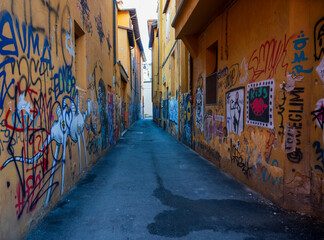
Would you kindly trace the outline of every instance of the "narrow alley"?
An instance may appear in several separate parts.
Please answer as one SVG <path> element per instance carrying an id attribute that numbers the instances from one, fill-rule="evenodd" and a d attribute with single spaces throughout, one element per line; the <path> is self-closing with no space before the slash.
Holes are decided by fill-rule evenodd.
<path id="1" fill-rule="evenodd" d="M 187 239 L 287 239 L 323 239 L 324 233 L 324 226 L 305 216 L 302 216 L 282 210 L 221 170 L 175 139 L 156 125 L 152 120 L 142 120 L 135 123 L 111 150 L 99 160 L 97 164 L 80 181 L 37 226 L 26 238 L 31 240 L 40 239 L 97 239 Z"/>

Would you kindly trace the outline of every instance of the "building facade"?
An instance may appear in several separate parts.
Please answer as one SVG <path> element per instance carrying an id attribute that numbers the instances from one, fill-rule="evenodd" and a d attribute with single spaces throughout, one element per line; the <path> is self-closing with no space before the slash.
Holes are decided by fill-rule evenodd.
<path id="1" fill-rule="evenodd" d="M 122 114 L 124 100 L 121 89 L 122 77 L 123 73 L 119 64 L 117 20 L 118 10 L 115 0 L 87 1 L 68 1 L 64 0 L 54 1 L 0 1 L 0 82 L 2 86 L 0 104 L 0 160 L 0 207 L 0 239 L 21 239 L 77 182 L 118 139 L 123 129 Z M 140 84 L 141 80 L 139 51 L 137 46 L 133 51 L 133 72 L 128 73 L 135 85 L 127 104 L 132 106 L 125 111 L 135 112 L 140 103 Z M 127 122 L 132 123 L 138 118 L 135 116 Z"/>
<path id="2" fill-rule="evenodd" d="M 121 4 L 119 4 L 118 13 L 118 56 L 122 81 L 121 84 L 121 98 L 122 106 L 121 110 L 122 114 L 122 129 L 125 129 L 133 124 L 136 120 L 141 119 L 142 93 L 141 94 L 142 86 L 142 62 L 145 61 L 145 56 L 143 46 L 141 41 L 137 16 L 136 9 L 124 9 Z"/>
<path id="3" fill-rule="evenodd" d="M 189 119 L 184 122 L 179 119 L 180 114 L 186 115 L 188 105 L 191 112 L 191 105 L 189 95 L 189 76 L 190 74 L 189 53 L 182 41 L 175 39 L 175 31 L 171 26 L 171 22 L 176 14 L 176 6 L 175 1 L 161 0 L 158 5 L 158 17 L 157 21 L 151 24 L 149 48 L 152 48 L 152 64 L 153 86 L 152 91 L 154 119 L 162 128 L 166 130 L 177 139 L 181 139 L 190 146 L 190 141 L 182 137 L 184 131 L 191 132 L 191 113 L 188 114 Z M 191 138 L 190 135 L 185 137 Z"/>
<path id="4" fill-rule="evenodd" d="M 175 39 L 182 40 L 189 52 L 189 101 L 191 105 L 190 118 L 193 128 L 189 130 L 191 138 L 190 143 L 193 149 L 230 174 L 274 202 L 285 208 L 324 218 L 324 205 L 323 154 L 324 142 L 323 135 L 324 77 L 323 18 L 324 2 L 317 0 L 308 1 L 304 0 L 297 1 L 291 0 L 282 1 L 236 0 L 231 1 L 219 0 L 212 1 L 204 0 L 160 0 L 160 9 L 168 9 L 174 3 L 176 11 L 171 16 L 171 20 L 163 21 L 163 14 L 159 14 L 157 35 L 164 36 L 167 26 L 162 29 L 165 21 L 175 28 Z M 159 82 L 164 80 L 163 61 L 158 63 L 160 72 L 159 79 L 153 78 L 153 89 L 158 89 Z M 188 114 L 183 116 L 182 109 L 178 109 L 180 122 L 188 119 Z M 159 54 L 165 57 L 163 50 L 169 47 L 162 43 Z M 154 114 L 156 123 L 161 119 L 163 125 L 164 118 Z M 179 131 L 179 139 L 183 138 L 184 132 Z M 162 102 L 168 94 L 162 95 Z M 156 97 L 153 103 L 159 105 Z M 169 78 L 166 73 L 165 82 Z"/>
<path id="5" fill-rule="evenodd" d="M 152 118 L 153 116 L 152 94 L 152 64 L 150 63 L 143 63 L 142 67 L 143 71 L 143 73 L 142 80 L 143 80 L 142 84 L 142 88 L 143 94 L 142 93 L 143 101 L 143 109 L 144 107 L 143 113 L 145 118 Z"/>

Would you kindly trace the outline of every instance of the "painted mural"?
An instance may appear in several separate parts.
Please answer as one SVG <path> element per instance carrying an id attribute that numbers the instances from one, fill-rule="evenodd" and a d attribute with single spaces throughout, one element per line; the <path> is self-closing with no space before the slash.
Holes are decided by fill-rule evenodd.
<path id="1" fill-rule="evenodd" d="M 274 85 L 274 79 L 269 80 L 253 83 L 247 85 L 247 118 L 246 123 L 249 124 L 269 128 L 274 128 L 273 115 L 273 107 Z"/>
<path id="2" fill-rule="evenodd" d="M 204 118 L 204 92 L 203 88 L 199 87 L 198 87 L 196 91 L 196 122 L 195 122 L 198 129 L 202 132 L 203 132 L 204 126 L 203 120 Z"/>
<path id="3" fill-rule="evenodd" d="M 192 112 L 191 97 L 189 93 L 185 94 L 181 94 L 180 101 L 180 129 L 181 141 L 188 146 L 191 146 L 192 136 Z"/>
<path id="4" fill-rule="evenodd" d="M 38 1 L 36 6 L 44 12 L 43 20 L 39 20 L 34 16 L 38 16 L 29 2 L 24 5 L 24 9 L 16 6 L 12 0 L 11 8 L 0 10 L 0 82 L 1 86 L 0 103 L 0 175 L 1 181 L 6 183 L 7 188 L 1 188 L 1 193 L 8 201 L 7 210 L 19 220 L 36 217 L 42 206 L 51 207 L 67 190 L 71 188 L 90 166 L 110 147 L 120 138 L 120 100 L 118 95 L 107 91 L 107 75 L 99 58 L 94 61 L 88 62 L 88 55 L 84 61 L 88 76 L 84 85 L 76 75 L 76 48 L 72 12 L 71 8 L 80 9 L 85 30 L 92 33 L 92 25 L 94 21 L 87 1 L 76 1 L 69 5 L 63 1 L 54 2 Z M 96 20 L 100 21 L 98 31 L 107 23 L 101 22 L 101 12 Z M 109 45 L 99 52 L 109 51 Z"/>
<path id="5" fill-rule="evenodd" d="M 226 93 L 226 114 L 227 128 L 228 132 L 232 132 L 236 134 L 240 135 L 244 128 L 244 115 L 245 109 L 244 105 L 245 97 L 245 89 L 243 88 L 237 88 L 239 89 L 234 89 Z"/>
<path id="6" fill-rule="evenodd" d="M 323 95 L 324 73 L 324 15 L 316 6 L 324 7 L 323 3 L 309 4 L 305 1 L 290 4 L 291 8 L 300 9 L 298 16 L 281 10 L 281 4 L 269 6 L 272 10 L 264 10 L 263 5 L 255 1 L 260 14 L 255 16 L 257 22 L 273 24 L 275 20 L 271 11 L 281 12 L 281 18 L 290 15 L 290 21 L 298 23 L 278 26 L 259 35 L 260 29 L 258 24 L 240 25 L 235 15 L 237 7 L 230 8 L 211 21 L 208 27 L 192 39 L 192 43 L 184 44 L 195 49 L 192 69 L 188 78 L 188 83 L 181 81 L 180 87 L 187 89 L 192 95 L 192 122 L 188 121 L 185 109 L 187 95 L 180 96 L 179 115 L 179 138 L 188 145 L 189 135 L 192 148 L 212 162 L 269 198 L 281 204 L 283 199 L 287 207 L 298 210 L 304 207 L 315 215 L 323 214 L 324 138 L 324 104 Z M 204 75 L 209 75 L 211 70 L 217 72 L 215 92 L 206 90 Z M 186 122 L 193 123 L 189 131 L 185 131 Z M 205 99 L 217 99 L 213 104 L 206 104 Z M 212 46 L 217 46 L 216 57 L 212 54 Z M 244 7 L 244 3 L 238 2 L 233 5 Z M 162 76 L 169 74 L 168 69 L 164 69 Z M 244 35 L 251 27 L 252 35 Z M 185 24 L 186 20 L 179 16 L 179 21 Z M 177 55 L 180 61 L 185 62 L 185 58 Z M 247 20 L 251 15 L 243 13 Z M 175 67 L 180 69 L 184 66 L 180 64 Z M 228 13 L 232 13 L 232 17 L 227 19 Z M 171 87 L 166 80 L 165 87 Z M 162 94 L 165 94 L 162 83 Z M 312 16 L 307 15 L 310 10 Z M 305 6 L 305 11 L 300 7 Z"/>
<path id="7" fill-rule="evenodd" d="M 177 125 L 178 123 L 178 100 L 175 98 L 171 98 L 169 102 L 169 120 L 173 122 Z"/>

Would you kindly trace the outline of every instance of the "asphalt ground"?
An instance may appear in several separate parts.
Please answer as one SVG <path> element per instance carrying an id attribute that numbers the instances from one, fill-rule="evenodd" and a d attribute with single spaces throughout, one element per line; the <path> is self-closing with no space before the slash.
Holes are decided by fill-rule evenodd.
<path id="1" fill-rule="evenodd" d="M 108 240 L 181 239 L 204 240 L 227 239 L 241 239 L 245 240 L 260 239 L 324 239 L 324 224 L 312 218 L 285 211 L 279 208 L 221 170 L 175 139 L 156 125 L 150 120 L 142 120 L 135 123 L 113 148 L 109 150 L 87 174 L 45 217 L 30 233 L 25 239 L 59 240 L 70 239 Z"/>

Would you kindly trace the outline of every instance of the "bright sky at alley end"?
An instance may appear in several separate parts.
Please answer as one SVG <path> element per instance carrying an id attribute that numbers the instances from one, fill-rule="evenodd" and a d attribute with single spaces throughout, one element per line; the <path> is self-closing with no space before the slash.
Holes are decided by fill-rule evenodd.
<path id="1" fill-rule="evenodd" d="M 140 32 L 143 45 L 147 62 L 151 62 L 151 54 L 149 49 L 148 48 L 149 38 L 148 33 L 147 20 L 152 19 L 157 19 L 157 12 L 156 14 L 157 6 L 157 1 L 155 0 L 123 0 L 123 8 L 136 8 L 137 16 L 140 29 Z"/>

